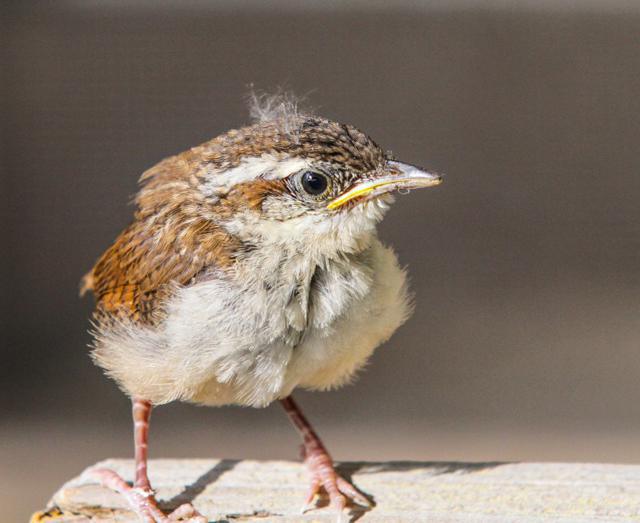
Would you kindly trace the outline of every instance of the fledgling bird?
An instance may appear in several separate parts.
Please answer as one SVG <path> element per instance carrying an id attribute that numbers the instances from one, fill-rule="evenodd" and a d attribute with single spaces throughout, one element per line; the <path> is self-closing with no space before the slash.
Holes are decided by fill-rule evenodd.
<path id="1" fill-rule="evenodd" d="M 288 98 L 254 98 L 254 124 L 237 130 L 232 130 L 176 156 L 165 159 L 142 175 L 134 219 L 83 279 L 83 290 L 92 290 L 96 299 L 92 358 L 133 400 L 136 475 L 132 488 L 111 470 L 98 469 L 92 474 L 105 485 L 122 493 L 143 521 L 207 521 L 188 504 L 166 517 L 157 506 L 147 473 L 147 439 L 150 408 L 176 400 L 211 406 L 234 404 L 261 408 L 278 399 L 303 438 L 303 458 L 312 476 L 306 506 L 323 490 L 340 514 L 349 501 L 368 506 L 369 499 L 336 472 L 329 453 L 290 395 L 295 388 L 322 390 L 346 384 L 371 355 L 409 316 L 406 278 L 392 250 L 378 241 L 376 227 L 393 199 L 392 191 L 439 185 L 441 176 L 395 160 L 359 129 L 297 110 L 297 104 Z"/>

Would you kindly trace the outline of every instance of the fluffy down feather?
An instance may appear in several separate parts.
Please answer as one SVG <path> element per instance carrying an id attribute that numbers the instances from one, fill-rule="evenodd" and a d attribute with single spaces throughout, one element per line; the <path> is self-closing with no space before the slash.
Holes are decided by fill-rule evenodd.
<path id="1" fill-rule="evenodd" d="M 377 345 L 385 341 L 408 317 L 410 309 L 404 273 L 398 266 L 395 254 L 371 237 L 369 245 L 360 252 L 325 260 L 319 265 L 316 259 L 304 259 L 274 249 L 270 260 L 256 260 L 255 277 L 241 284 L 218 274 L 211 274 L 210 279 L 177 290 L 168 303 L 164 320 L 158 325 L 141 327 L 122 320 L 98 330 L 93 358 L 129 395 L 147 398 L 157 404 L 180 400 L 210 405 L 236 404 L 262 406 L 287 395 L 297 386 L 313 389 L 326 389 L 344 384 L 363 366 Z"/>

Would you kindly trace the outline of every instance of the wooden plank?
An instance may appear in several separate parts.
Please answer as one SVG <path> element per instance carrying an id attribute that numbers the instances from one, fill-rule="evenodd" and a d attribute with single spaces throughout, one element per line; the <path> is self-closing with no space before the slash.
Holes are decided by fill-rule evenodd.
<path id="1" fill-rule="evenodd" d="M 376 506 L 368 512 L 351 511 L 351 520 L 362 522 L 499 523 L 537 523 L 640 522 L 640 466 L 628 465 L 542 463 L 447 463 L 390 462 L 386 463 L 342 463 L 339 471 L 352 478 L 358 487 L 375 498 Z M 164 508 L 170 509 L 188 501 L 212 521 L 275 522 L 279 523 L 335 521 L 336 517 L 321 499 L 319 508 L 301 516 L 300 510 L 309 479 L 302 464 L 283 461 L 187 460 L 152 460 L 149 465 L 150 477 Z M 93 483 L 84 473 L 65 484 L 51 499 L 49 516 L 37 513 L 31 521 L 55 523 L 138 523 L 120 496 Z M 108 460 L 95 465 L 112 468 L 129 480 L 133 477 L 133 465 L 131 460 Z"/>

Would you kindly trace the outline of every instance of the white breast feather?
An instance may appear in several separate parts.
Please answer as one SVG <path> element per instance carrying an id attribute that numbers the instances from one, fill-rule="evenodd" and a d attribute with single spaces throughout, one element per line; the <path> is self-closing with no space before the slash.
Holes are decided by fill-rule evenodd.
<path id="1" fill-rule="evenodd" d="M 369 247 L 360 253 L 331 259 L 318 266 L 318 260 L 304 256 L 283 260 L 281 256 L 262 255 L 252 271 L 245 271 L 242 284 L 212 273 L 210 279 L 178 290 L 166 308 L 166 320 L 157 327 L 142 327 L 121 323 L 98 332 L 93 356 L 130 396 L 145 398 L 159 404 L 177 399 L 210 405 L 236 404 L 262 406 L 287 395 L 296 387 L 324 389 L 344 384 L 362 367 L 375 348 L 387 339 L 407 319 L 410 309 L 404 272 L 399 268 L 395 255 L 375 238 L 371 238 Z"/>

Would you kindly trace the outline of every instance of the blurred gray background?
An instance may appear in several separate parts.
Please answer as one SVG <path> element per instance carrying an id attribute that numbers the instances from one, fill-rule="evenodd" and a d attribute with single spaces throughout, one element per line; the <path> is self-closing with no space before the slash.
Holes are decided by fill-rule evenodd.
<path id="1" fill-rule="evenodd" d="M 640 5 L 636 2 L 264 2 L 123 2 L 113 1 L 2 2 L 2 217 L 2 335 L 0 419 L 0 503 L 9 521 L 24 521 L 66 479 L 99 458 L 131 455 L 128 401 L 90 362 L 86 349 L 91 298 L 77 299 L 78 280 L 130 219 L 138 174 L 159 160 L 249 121 L 244 101 L 250 83 L 268 91 L 283 85 L 303 95 L 323 114 L 359 126 L 402 159 L 448 173 L 443 187 L 401 197 L 380 228 L 384 241 L 394 245 L 413 282 L 417 313 L 375 356 L 356 384 L 331 393 L 299 394 L 300 401 L 338 459 L 640 461 Z M 175 404 L 154 412 L 151 456 L 296 458 L 298 438 L 279 409 L 207 409 Z"/>

